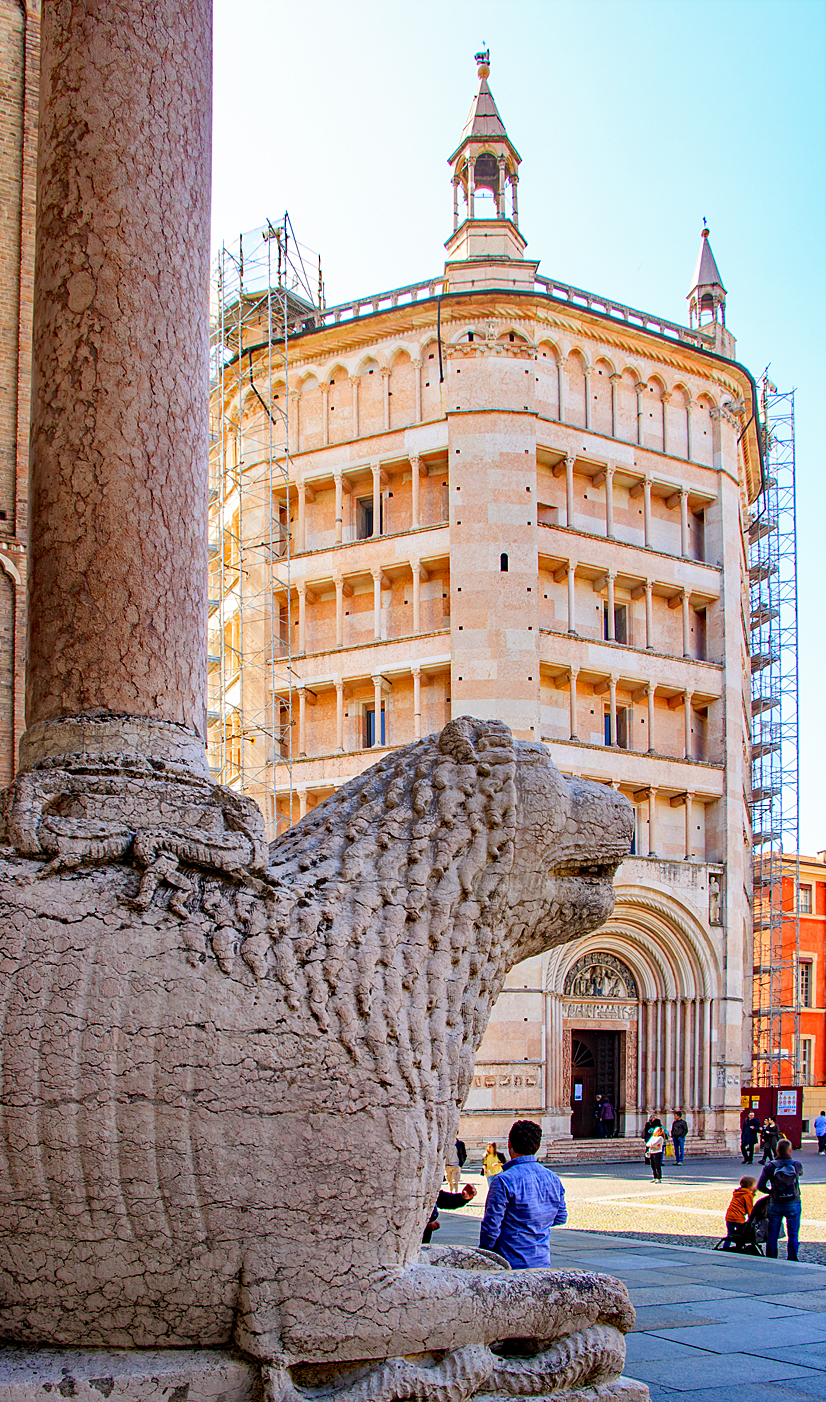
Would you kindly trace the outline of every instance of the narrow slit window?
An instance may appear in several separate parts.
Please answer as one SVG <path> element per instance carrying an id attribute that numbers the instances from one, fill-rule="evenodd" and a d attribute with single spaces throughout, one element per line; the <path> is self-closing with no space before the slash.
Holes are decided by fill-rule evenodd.
<path id="1" fill-rule="evenodd" d="M 500 556 L 500 572 L 508 572 L 509 567 L 508 554 L 503 552 Z"/>

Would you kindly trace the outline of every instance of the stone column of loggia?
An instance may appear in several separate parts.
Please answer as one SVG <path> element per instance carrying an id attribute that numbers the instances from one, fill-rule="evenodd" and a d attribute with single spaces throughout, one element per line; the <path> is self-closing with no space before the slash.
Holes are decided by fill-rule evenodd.
<path id="1" fill-rule="evenodd" d="M 21 770 L 47 755 L 129 751 L 190 763 L 205 774 L 205 728 L 209 214 L 211 118 L 211 0 L 154 0 L 49 0 L 43 11 L 31 439 L 27 731 L 21 743 Z"/>

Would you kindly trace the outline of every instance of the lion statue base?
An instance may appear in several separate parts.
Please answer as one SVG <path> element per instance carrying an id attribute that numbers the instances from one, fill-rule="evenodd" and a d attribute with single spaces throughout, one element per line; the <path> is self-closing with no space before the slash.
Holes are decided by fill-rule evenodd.
<path id="1" fill-rule="evenodd" d="M 504 724 L 461 718 L 437 734 L 393 753 L 336 792 L 268 849 L 256 805 L 181 766 L 135 755 L 88 753 L 44 759 L 16 780 L 4 797 L 0 859 L 0 979 L 3 1073 L 0 1088 L 0 1336 L 26 1346 L 116 1349 L 239 1349 L 261 1362 L 270 1402 L 393 1402 L 535 1395 L 585 1398 L 618 1384 L 633 1310 L 621 1283 L 592 1274 L 507 1270 L 474 1252 L 469 1263 L 419 1248 L 491 1009 L 512 964 L 600 925 L 613 907 L 613 871 L 630 846 L 630 806 L 609 788 L 561 777 L 542 745 L 515 743 Z"/>

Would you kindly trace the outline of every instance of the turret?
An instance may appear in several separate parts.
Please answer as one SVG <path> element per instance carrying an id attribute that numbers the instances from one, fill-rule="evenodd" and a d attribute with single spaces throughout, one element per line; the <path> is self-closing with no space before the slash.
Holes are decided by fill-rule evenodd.
<path id="1" fill-rule="evenodd" d="M 449 159 L 452 172 L 454 216 L 454 232 L 446 244 L 448 256 L 446 273 L 450 288 L 532 286 L 538 264 L 525 262 L 523 258 L 526 241 L 518 229 L 518 168 L 522 160 L 509 138 L 488 85 L 490 55 L 487 49 L 476 55 L 479 83 L 459 145 Z"/>
<path id="2" fill-rule="evenodd" d="M 688 298 L 689 304 L 689 325 L 691 329 L 701 330 L 720 354 L 733 358 L 735 351 L 735 339 L 725 326 L 726 292 L 710 244 L 710 231 L 704 218 L 700 250 Z"/>

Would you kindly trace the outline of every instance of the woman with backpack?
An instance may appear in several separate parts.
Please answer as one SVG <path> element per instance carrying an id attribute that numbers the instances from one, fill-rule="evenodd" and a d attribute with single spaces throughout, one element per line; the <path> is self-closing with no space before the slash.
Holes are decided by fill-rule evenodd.
<path id="1" fill-rule="evenodd" d="M 780 1139 L 776 1146 L 777 1157 L 764 1168 L 757 1186 L 757 1191 L 769 1194 L 767 1256 L 777 1258 L 781 1224 L 785 1219 L 787 1231 L 787 1258 L 791 1261 L 798 1261 L 799 1235 L 802 1210 L 799 1181 L 803 1171 L 801 1162 L 792 1158 L 792 1145 L 788 1139 Z"/>

